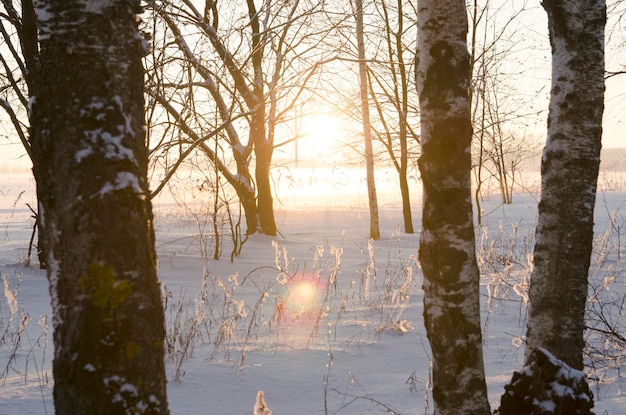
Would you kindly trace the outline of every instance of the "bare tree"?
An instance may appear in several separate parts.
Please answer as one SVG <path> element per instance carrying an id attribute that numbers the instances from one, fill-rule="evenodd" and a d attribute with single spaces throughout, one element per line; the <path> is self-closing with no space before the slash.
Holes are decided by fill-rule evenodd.
<path id="1" fill-rule="evenodd" d="M 414 65 L 417 22 L 409 19 L 410 14 L 403 9 L 407 6 L 414 10 L 416 6 L 405 0 L 398 0 L 394 3 L 387 0 L 374 3 L 381 19 L 373 19 L 380 22 L 383 30 L 375 30 L 368 35 L 374 38 L 382 32 L 381 47 L 374 50 L 381 55 L 373 57 L 368 65 L 368 75 L 370 94 L 378 118 L 372 122 L 373 135 L 385 148 L 390 160 L 398 174 L 405 232 L 414 233 L 412 217 L 408 177 L 410 163 L 416 152 L 413 148 L 419 145 L 419 137 L 413 126 L 412 122 L 417 120 L 417 106 L 413 104 L 417 99 L 412 95 L 416 92 L 409 69 Z"/>
<path id="2" fill-rule="evenodd" d="M 502 203 L 508 204 L 512 203 L 515 182 L 522 162 L 536 154 L 537 146 L 523 133 L 516 131 L 516 124 L 533 124 L 544 109 L 537 109 L 533 103 L 538 94 L 533 91 L 520 91 L 514 86 L 518 77 L 526 77 L 525 69 L 509 69 L 513 63 L 513 55 L 520 35 L 516 27 L 526 11 L 525 3 L 517 9 L 509 10 L 510 4 L 506 3 L 493 4 L 490 0 L 474 0 L 469 8 L 470 16 L 470 69 L 472 78 L 470 92 L 470 98 L 474 131 L 473 147 L 474 163 L 473 168 L 475 188 L 474 192 L 479 224 L 481 223 L 481 198 L 486 186 L 487 190 L 495 183 L 501 196 Z"/>
<path id="3" fill-rule="evenodd" d="M 607 80 L 615 77 L 622 78 L 626 73 L 626 63 L 622 54 L 617 52 L 622 51 L 626 43 L 623 29 L 626 16 L 626 2 L 623 0 L 607 0 L 607 23 L 605 37 L 605 47 L 607 51 L 606 58 L 605 79 Z M 608 85 L 606 89 L 610 89 Z"/>
<path id="4" fill-rule="evenodd" d="M 476 259 L 470 181 L 472 128 L 470 119 L 469 90 L 470 57 L 467 47 L 468 22 L 465 2 L 461 0 L 419 0 L 418 5 L 418 53 L 417 82 L 420 102 L 422 151 L 419 161 L 423 184 L 423 212 L 419 256 L 424 276 L 424 320 L 433 355 L 433 395 L 436 414 L 490 414 L 483 364 L 479 295 L 479 273 Z"/>
<path id="5" fill-rule="evenodd" d="M 20 10 L 16 8 L 12 1 L 3 0 L 4 13 L 0 14 L 0 30 L 5 46 L 0 54 L 0 62 L 2 66 L 0 70 L 0 78 L 2 82 L 0 88 L 3 98 L 0 99 L 0 105 L 7 114 L 16 133 L 29 157 L 31 156 L 30 143 L 28 137 L 28 126 L 24 123 L 21 112 L 26 110 L 30 96 L 35 95 L 35 88 L 39 71 L 37 33 L 34 9 L 31 1 L 23 0 Z"/>
<path id="6" fill-rule="evenodd" d="M 53 308 L 55 354 L 53 363 L 55 412 L 59 414 L 168 414 L 164 362 L 164 318 L 156 269 L 153 220 L 147 181 L 147 152 L 145 143 L 142 52 L 146 48 L 136 25 L 140 0 L 45 0 L 37 3 L 39 23 L 41 69 L 31 114 L 33 168 L 36 179 L 41 231 L 47 247 L 48 276 Z"/>
<path id="7" fill-rule="evenodd" d="M 149 3 L 154 15 L 155 48 L 150 61 L 149 93 L 162 109 L 166 121 L 151 133 L 156 159 L 162 160 L 168 177 L 186 157 L 199 151 L 216 166 L 221 175 L 236 192 L 242 204 L 249 234 L 258 231 L 272 235 L 276 234 L 270 173 L 274 149 L 295 138 L 276 138 L 280 124 L 291 120 L 295 103 L 305 101 L 313 94 L 308 88 L 308 83 L 318 75 L 325 60 L 329 58 L 329 52 L 316 50 L 330 30 L 326 19 L 320 28 L 312 22 L 324 13 L 324 4 L 310 1 L 294 1 L 286 7 L 266 1 L 258 9 L 253 1 L 232 5 L 206 0 L 202 8 L 193 1 L 174 2 L 154 1 Z"/>
<path id="8" fill-rule="evenodd" d="M 372 139 L 370 119 L 368 91 L 367 70 L 367 65 L 365 53 L 363 13 L 363 4 L 362 0 L 356 0 L 355 5 L 356 33 L 358 54 L 360 97 L 364 145 L 364 149 L 369 208 L 370 216 L 370 238 L 376 240 L 380 238 L 378 206 L 374 173 L 374 157 L 372 145 Z"/>
<path id="9" fill-rule="evenodd" d="M 5 46 L 0 52 L 0 106 L 8 116 L 12 128 L 19 139 L 26 154 L 32 162 L 32 154 L 27 117 L 28 104 L 31 97 L 36 96 L 36 89 L 39 73 L 39 53 L 35 11 L 31 0 L 22 0 L 19 9 L 10 0 L 3 0 L 4 13 L 0 13 L 0 33 L 4 41 Z M 37 251 L 40 268 L 45 268 L 45 247 L 42 238 L 38 238 L 37 245 Z M 37 227 L 37 212 L 35 208 L 31 208 L 35 217 L 35 224 L 31 241 L 31 248 Z M 30 246 L 27 260 L 30 261 Z"/>

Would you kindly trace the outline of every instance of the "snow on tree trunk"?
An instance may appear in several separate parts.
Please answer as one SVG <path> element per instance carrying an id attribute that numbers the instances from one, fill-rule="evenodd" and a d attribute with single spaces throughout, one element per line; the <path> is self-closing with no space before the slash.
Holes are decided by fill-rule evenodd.
<path id="1" fill-rule="evenodd" d="M 529 293 L 530 304 L 527 332 L 526 358 L 538 347 L 545 348 L 559 359 L 577 369 L 583 369 L 584 317 L 588 286 L 588 276 L 593 236 L 593 217 L 600 157 L 604 92 L 604 29 L 606 17 L 605 1 L 575 0 L 560 1 L 544 0 L 542 4 L 547 11 L 552 51 L 552 81 L 547 140 L 542 161 L 542 189 L 538 212 L 534 264 Z"/>
<path id="2" fill-rule="evenodd" d="M 511 383 L 505 386 L 505 392 L 501 399 L 501 405 L 495 415 L 589 415 L 593 406 L 593 395 L 586 381 L 584 372 L 572 368 L 552 355 L 545 349 L 539 348 L 533 350 L 525 367 L 520 371 L 514 373 Z"/>
<path id="3" fill-rule="evenodd" d="M 140 0 L 48 0 L 37 2 L 37 14 L 40 31 L 41 69 L 36 97 L 31 98 L 32 151 L 39 204 L 39 223 L 47 250 L 48 275 L 52 300 L 55 350 L 53 364 L 55 413 L 60 414 L 168 414 L 165 384 L 163 312 L 157 275 L 152 210 L 148 195 L 144 116 L 142 53 L 146 51 L 136 23 L 136 14 L 140 9 Z"/>
<path id="4" fill-rule="evenodd" d="M 465 1 L 460 0 L 423 0 L 418 2 L 418 51 L 417 82 L 420 101 L 422 154 L 419 163 L 423 184 L 423 214 L 419 256 L 424 275 L 424 319 L 433 357 L 433 395 L 436 414 L 486 414 L 490 412 L 487 396 L 482 351 L 479 296 L 479 273 L 476 261 L 470 182 L 471 155 L 470 150 L 472 132 L 468 94 L 469 76 L 469 57 L 466 40 L 468 27 Z"/>

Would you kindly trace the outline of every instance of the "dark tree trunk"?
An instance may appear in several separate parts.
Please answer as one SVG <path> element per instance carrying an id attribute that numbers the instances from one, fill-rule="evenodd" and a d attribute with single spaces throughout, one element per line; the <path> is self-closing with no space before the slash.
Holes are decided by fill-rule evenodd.
<path id="1" fill-rule="evenodd" d="M 407 173 L 407 168 L 408 162 L 406 154 L 407 153 L 406 144 L 406 135 L 404 138 L 404 147 L 401 151 L 405 154 L 401 156 L 401 166 L 399 174 L 399 180 L 402 203 L 402 207 L 404 226 L 405 232 L 410 234 L 414 233 L 410 198 L 410 194 Z"/>
<path id="2" fill-rule="evenodd" d="M 237 193 L 243 209 L 246 220 L 246 234 L 253 234 L 260 230 L 259 217 L 254 189 L 246 187 L 246 183 L 232 183 Z"/>
<path id="3" fill-rule="evenodd" d="M 36 96 L 36 86 L 38 82 L 39 66 L 39 59 L 36 17 L 32 0 L 22 0 L 22 30 L 20 34 L 20 41 L 24 58 L 24 62 L 27 72 L 26 84 L 27 82 L 29 96 Z"/>
<path id="4" fill-rule="evenodd" d="M 414 232 L 410 199 L 410 195 L 408 183 L 408 179 L 406 173 L 400 173 L 400 188 L 402 199 L 403 218 L 404 222 L 404 228 L 406 233 L 413 234 Z"/>
<path id="5" fill-rule="evenodd" d="M 27 73 L 26 80 L 29 97 L 37 96 L 36 87 L 38 83 L 39 73 L 40 70 L 36 15 L 32 0 L 22 0 L 22 31 L 20 36 L 24 61 Z M 41 232 L 38 231 L 36 249 L 40 269 L 46 269 L 46 249 L 44 240 L 41 236 Z M 35 227 L 39 228 L 39 221 L 37 220 L 38 212 L 33 212 L 35 216 Z M 28 152 L 32 159 L 31 149 L 27 148 Z"/>
<path id="6" fill-rule="evenodd" d="M 136 22 L 140 0 L 49 0 L 38 3 L 40 22 L 41 72 L 37 95 L 33 100 L 31 117 L 33 161 L 39 204 L 39 221 L 47 252 L 48 275 L 53 306 L 55 354 L 53 364 L 55 413 L 60 414 L 168 414 L 165 386 L 163 339 L 164 335 L 163 313 L 157 276 L 151 206 L 149 200 L 144 126 L 142 48 Z"/>
<path id="7" fill-rule="evenodd" d="M 251 124 L 252 128 L 251 135 L 254 142 L 255 154 L 255 175 L 257 190 L 257 194 L 258 224 L 262 233 L 273 236 L 277 235 L 277 229 L 274 216 L 273 201 L 271 183 L 271 164 L 273 149 L 273 143 L 267 141 L 264 125 L 264 111 L 257 109 L 259 113 L 252 116 L 256 119 Z M 250 230 L 250 224 L 247 229 Z"/>
<path id="8" fill-rule="evenodd" d="M 547 138 L 542 165 L 542 190 L 538 213 L 533 273 L 531 279 L 526 354 L 527 358 L 535 348 L 544 348 L 575 369 L 583 369 L 584 317 L 588 286 L 588 277 L 593 237 L 593 217 L 600 157 L 604 95 L 604 29 L 606 17 L 606 7 L 603 0 L 544 0 L 543 5 L 547 12 L 552 50 L 552 85 Z"/>
<path id="9" fill-rule="evenodd" d="M 271 166 L 274 144 L 267 133 L 265 123 L 266 110 L 263 69 L 262 63 L 264 54 L 264 46 L 261 42 L 261 34 L 258 13 L 252 0 L 247 0 L 248 10 L 252 32 L 252 61 L 254 73 L 254 83 L 252 93 L 254 97 L 250 102 L 250 107 L 254 111 L 250 125 L 251 140 L 253 144 L 256 158 L 255 175 L 257 190 L 257 204 L 259 224 L 262 232 L 267 235 L 275 236 L 277 232 L 274 214 L 271 181 Z"/>
<path id="10" fill-rule="evenodd" d="M 436 414 L 490 414 L 483 364 L 479 295 L 479 271 L 476 263 L 470 179 L 471 157 L 470 147 L 472 134 L 468 93 L 469 77 L 469 57 L 466 40 L 468 27 L 465 2 L 461 0 L 423 0 L 418 2 L 418 53 L 417 82 L 420 100 L 422 153 L 419 162 L 423 185 L 423 213 L 419 257 L 424 275 L 424 319 L 433 359 L 433 396 Z"/>

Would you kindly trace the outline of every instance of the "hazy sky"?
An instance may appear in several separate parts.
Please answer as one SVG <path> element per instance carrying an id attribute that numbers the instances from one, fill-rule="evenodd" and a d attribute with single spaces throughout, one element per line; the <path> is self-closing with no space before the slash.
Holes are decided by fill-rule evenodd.
<path id="1" fill-rule="evenodd" d="M 529 105 L 546 110 L 549 95 L 550 55 L 546 15 L 539 1 L 513 0 L 514 1 L 492 0 L 493 14 L 495 26 L 490 29 L 495 33 L 501 25 L 507 26 L 508 36 L 502 43 L 511 64 L 506 65 L 501 76 L 504 79 L 516 79 L 514 85 L 515 93 L 535 96 Z M 626 118 L 626 74 L 607 79 L 604 119 L 603 148 L 626 147 L 626 131 L 624 119 Z M 626 42 L 626 29 L 617 17 L 623 13 L 614 8 L 615 0 L 609 0 L 609 19 L 606 32 L 607 40 L 606 67 L 607 71 L 616 71 L 623 70 L 626 63 L 626 54 L 623 46 Z M 10 123 L 4 111 L 0 111 L 0 170 L 21 167 L 30 168 L 30 163 L 18 139 L 12 131 Z M 301 125 L 309 137 L 309 144 L 302 140 L 299 157 L 323 147 L 321 141 L 333 135 L 332 130 L 320 128 L 320 119 L 313 118 L 311 125 Z M 547 130 L 545 120 L 547 111 L 540 116 L 523 124 L 530 136 L 544 138 Z M 516 16 L 514 25 L 509 23 L 510 16 Z M 343 128 L 331 122 L 336 129 Z M 626 9 L 626 5 L 621 5 L 621 9 Z M 320 130 L 316 135 L 315 130 Z M 517 14 L 523 8 L 522 12 Z"/>

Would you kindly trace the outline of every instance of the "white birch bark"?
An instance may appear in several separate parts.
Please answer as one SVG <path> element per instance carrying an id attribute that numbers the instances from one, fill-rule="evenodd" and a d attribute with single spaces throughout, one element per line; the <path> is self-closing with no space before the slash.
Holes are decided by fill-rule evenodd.
<path id="1" fill-rule="evenodd" d="M 559 359 L 579 370 L 583 368 L 584 326 L 585 303 L 587 296 L 587 281 L 593 238 L 593 216 L 600 155 L 604 98 L 604 29 L 606 18 L 606 6 L 604 0 L 544 0 L 542 4 L 547 11 L 552 49 L 552 82 L 548 124 L 548 135 L 542 162 L 542 189 L 539 207 L 533 270 L 529 294 L 530 304 L 527 332 L 526 358 L 535 348 L 545 348 Z"/>
<path id="2" fill-rule="evenodd" d="M 423 214 L 419 256 L 424 275 L 424 318 L 433 358 L 433 395 L 436 414 L 489 414 L 489 410 L 483 364 L 479 298 L 479 273 L 476 261 L 470 181 L 471 154 L 470 149 L 472 133 L 468 90 L 470 69 L 466 38 L 468 27 L 465 1 L 460 0 L 420 0 L 418 4 L 418 52 L 417 81 L 420 100 L 422 153 L 419 163 L 423 184 Z"/>

